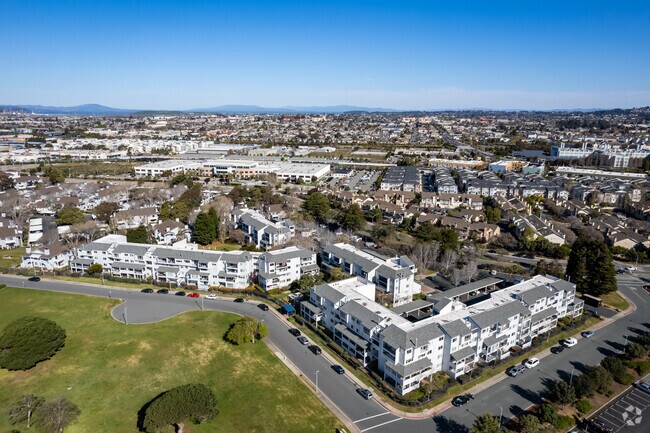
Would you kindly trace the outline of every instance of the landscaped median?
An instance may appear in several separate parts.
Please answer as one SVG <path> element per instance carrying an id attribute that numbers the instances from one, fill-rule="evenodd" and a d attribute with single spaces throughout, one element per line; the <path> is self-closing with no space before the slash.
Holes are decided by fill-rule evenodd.
<path id="1" fill-rule="evenodd" d="M 356 363 L 350 363 L 346 356 L 341 356 L 331 347 L 331 340 L 321 329 L 317 333 L 311 325 L 307 325 L 299 318 L 291 320 L 299 325 L 301 330 L 314 341 L 320 341 L 325 350 L 335 359 L 342 364 L 349 366 L 348 371 L 367 386 L 372 388 L 387 402 L 397 410 L 415 414 L 431 409 L 462 393 L 504 372 L 509 368 L 559 343 L 559 341 L 579 333 L 584 330 L 590 328 L 601 321 L 599 318 L 583 315 L 582 322 L 577 323 L 575 327 L 568 327 L 564 330 L 559 326 L 557 332 L 542 339 L 537 346 L 518 353 L 497 366 L 483 368 L 480 373 L 466 382 L 462 383 L 450 380 L 448 387 L 444 388 L 443 392 L 437 395 L 432 395 L 429 400 L 422 402 L 422 393 L 418 397 L 419 389 L 404 396 L 399 397 L 394 394 L 389 387 L 370 375 L 367 369 Z"/>

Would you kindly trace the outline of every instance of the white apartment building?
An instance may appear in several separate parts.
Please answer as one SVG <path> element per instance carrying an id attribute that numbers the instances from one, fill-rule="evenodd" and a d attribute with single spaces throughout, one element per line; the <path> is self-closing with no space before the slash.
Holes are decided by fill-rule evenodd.
<path id="1" fill-rule="evenodd" d="M 558 319 L 565 316 L 578 316 L 582 314 L 583 302 L 575 299 L 575 285 L 556 278 L 538 275 L 527 281 L 502 289 L 496 289 L 495 281 L 472 283 L 435 296 L 429 301 L 417 301 L 389 310 L 375 302 L 373 284 L 362 278 L 356 277 L 330 284 L 325 284 L 312 288 L 309 300 L 301 302 L 301 314 L 306 320 L 322 325 L 330 331 L 335 342 L 365 365 L 375 361 L 386 382 L 402 395 L 418 388 L 422 380 L 430 378 L 435 372 L 442 371 L 455 378 L 468 373 L 481 363 L 508 357 L 513 346 L 527 348 L 534 338 L 557 326 Z M 474 303 L 466 302 L 477 299 L 477 294 L 485 295 L 487 287 L 494 289 L 485 300 Z"/>
<path id="2" fill-rule="evenodd" d="M 188 161 L 178 160 L 165 160 L 134 167 L 134 169 L 136 176 L 143 177 L 159 177 L 166 173 L 170 173 L 173 175 L 184 173 L 188 164 Z"/>
<path id="3" fill-rule="evenodd" d="M 295 225 L 289 220 L 275 223 L 269 220 L 260 213 L 254 210 L 248 209 L 240 209 L 232 212 L 231 216 L 236 227 L 242 230 L 246 235 L 246 241 L 255 244 L 257 247 L 266 249 L 271 247 L 285 244 L 295 236 Z"/>
<path id="4" fill-rule="evenodd" d="M 321 254 L 322 266 L 339 267 L 344 273 L 354 276 L 358 276 L 374 283 L 377 290 L 376 297 L 380 303 L 392 306 L 398 306 L 410 302 L 414 294 L 420 293 L 421 289 L 420 285 L 414 281 L 414 275 L 417 270 L 413 262 L 406 256 L 390 258 L 384 258 L 366 251 L 360 250 L 350 244 L 339 243 L 323 247 Z"/>
<path id="5" fill-rule="evenodd" d="M 259 271 L 257 275 L 259 284 L 267 290 L 277 289 L 289 286 L 294 281 L 299 280 L 302 275 L 313 274 L 317 274 L 320 270 L 317 264 L 316 253 L 304 248 L 293 246 L 279 250 L 266 252 L 260 255 L 258 263 Z"/>
<path id="6" fill-rule="evenodd" d="M 168 282 L 172 284 L 194 286 L 199 290 L 206 290 L 211 287 L 222 287 L 243 289 L 251 284 L 260 269 L 264 271 L 264 278 L 260 279 L 260 285 L 267 290 L 286 286 L 299 279 L 303 272 L 313 272 L 316 261 L 315 253 L 299 247 L 292 247 L 274 252 L 275 263 L 267 255 L 262 259 L 263 254 L 244 251 L 223 252 L 219 251 L 198 250 L 188 246 L 164 246 L 128 243 L 125 237 L 120 235 L 110 235 L 78 248 L 77 257 L 69 262 L 72 272 L 84 273 L 92 263 L 100 263 L 105 272 L 117 277 L 144 280 L 149 278 L 162 282 Z M 283 264 L 291 263 L 290 271 L 284 266 L 271 265 L 271 263 Z M 295 263 L 299 264 L 298 273 L 293 272 Z"/>

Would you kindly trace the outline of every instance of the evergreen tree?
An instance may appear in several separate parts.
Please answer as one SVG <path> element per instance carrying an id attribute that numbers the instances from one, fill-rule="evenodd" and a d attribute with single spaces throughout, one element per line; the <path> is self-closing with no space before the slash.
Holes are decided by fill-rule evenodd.
<path id="1" fill-rule="evenodd" d="M 576 286 L 577 290 L 591 295 L 598 296 L 618 290 L 617 289 L 615 274 L 615 269 L 611 252 L 604 242 L 591 239 L 581 236 L 574 243 L 571 249 L 567 265 L 566 274 Z"/>
<path id="2" fill-rule="evenodd" d="M 211 207 L 208 212 L 208 215 L 210 219 L 211 223 L 214 228 L 215 235 L 215 239 L 219 238 L 220 232 L 220 220 L 215 208 Z"/>
<path id="3" fill-rule="evenodd" d="M 477 417 L 471 429 L 472 433 L 501 433 L 502 431 L 499 420 L 498 418 L 488 413 Z"/>
<path id="4" fill-rule="evenodd" d="M 214 223 L 209 214 L 202 212 L 197 215 L 194 225 L 192 236 L 194 241 L 202 245 L 207 245 L 214 241 L 216 235 Z"/>
<path id="5" fill-rule="evenodd" d="M 344 228 L 348 230 L 357 231 L 362 229 L 365 225 L 365 221 L 363 213 L 360 207 L 356 204 L 352 204 L 344 209 L 339 216 L 338 221 L 340 225 Z"/>
<path id="6" fill-rule="evenodd" d="M 142 429 L 149 433 L 156 433 L 173 424 L 179 433 L 183 432 L 184 424 L 188 421 L 193 421 L 197 424 L 214 418 L 218 413 L 216 397 L 212 391 L 203 384 L 187 384 L 170 389 L 156 398 L 147 406 L 142 423 Z"/>
<path id="7" fill-rule="evenodd" d="M 127 229 L 127 241 L 131 243 L 149 243 L 149 234 L 147 229 L 143 224 L 137 228 L 133 229 Z"/>
<path id="8" fill-rule="evenodd" d="M 330 204 L 328 199 L 322 194 L 316 191 L 314 191 L 309 193 L 303 203 L 302 207 L 305 213 L 313 218 L 317 221 L 323 223 L 327 221 L 327 218 L 330 211 Z"/>

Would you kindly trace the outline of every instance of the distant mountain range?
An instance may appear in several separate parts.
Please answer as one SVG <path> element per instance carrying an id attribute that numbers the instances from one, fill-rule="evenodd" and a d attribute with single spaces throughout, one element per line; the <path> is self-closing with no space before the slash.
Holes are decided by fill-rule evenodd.
<path id="1" fill-rule="evenodd" d="M 131 114 L 142 115 L 179 115 L 185 113 L 206 113 L 241 114 L 335 114 L 361 112 L 374 113 L 399 113 L 444 112 L 470 113 L 485 112 L 515 112 L 519 111 L 557 113 L 590 113 L 601 114 L 610 113 L 619 114 L 637 110 L 648 111 L 647 107 L 632 109 L 578 109 L 536 110 L 521 110 L 463 109 L 402 110 L 386 108 L 375 108 L 345 105 L 327 106 L 289 106 L 276 108 L 264 107 L 253 105 L 227 105 L 205 108 L 199 108 L 187 110 L 161 110 L 121 109 L 109 107 L 97 104 L 85 104 L 76 106 L 66 107 L 35 105 L 0 105 L 0 111 L 20 111 L 28 113 L 60 115 L 127 115 Z"/>
<path id="2" fill-rule="evenodd" d="M 145 113 L 212 113 L 235 114 L 296 114 L 305 113 L 309 114 L 322 113 L 338 114 L 349 112 L 380 112 L 384 113 L 401 112 L 402 110 L 341 105 L 337 106 L 318 106 L 304 107 L 296 106 L 275 108 L 263 107 L 252 105 L 225 105 L 213 107 L 174 111 L 155 110 L 121 109 L 109 107 L 97 104 L 86 104 L 70 107 L 45 106 L 41 105 L 0 105 L 0 111 L 21 111 L 39 114 L 109 115 Z"/>

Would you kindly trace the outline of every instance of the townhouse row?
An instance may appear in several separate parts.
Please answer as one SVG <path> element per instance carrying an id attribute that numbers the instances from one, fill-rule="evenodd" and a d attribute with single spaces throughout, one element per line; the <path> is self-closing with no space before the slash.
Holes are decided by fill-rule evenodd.
<path id="1" fill-rule="evenodd" d="M 102 265 L 104 272 L 116 277 L 143 280 L 151 278 L 164 283 L 195 286 L 199 290 L 206 290 L 211 287 L 220 287 L 244 289 L 257 280 L 262 288 L 270 290 L 288 286 L 303 275 L 317 273 L 316 253 L 304 248 L 294 246 L 270 252 L 260 253 L 241 251 L 228 252 L 200 250 L 177 247 L 164 247 L 153 245 L 128 243 L 123 235 L 110 235 L 78 248 L 77 257 L 70 261 L 71 272 L 85 273 L 94 262 Z"/>
<path id="2" fill-rule="evenodd" d="M 268 248 L 285 244 L 291 240 L 295 235 L 295 225 L 290 220 L 286 220 L 279 222 L 273 222 L 257 211 L 249 209 L 240 209 L 232 212 L 231 215 L 232 220 L 236 227 L 242 230 L 246 236 L 245 242 L 253 244 L 259 248 Z"/>
<path id="3" fill-rule="evenodd" d="M 301 302 L 300 313 L 306 320 L 322 325 L 330 331 L 336 343 L 366 366 L 376 363 L 378 370 L 397 393 L 403 395 L 418 388 L 422 381 L 428 381 L 435 372 L 443 371 L 453 378 L 469 373 L 480 364 L 509 357 L 512 347 L 526 348 L 531 345 L 532 339 L 556 327 L 559 319 L 566 316 L 576 317 L 582 314 L 583 302 L 575 298 L 575 285 L 554 277 L 537 275 L 531 279 L 503 289 L 496 287 L 501 280 L 494 278 L 469 284 L 431 297 L 427 301 L 418 300 L 389 309 L 375 301 L 376 285 L 359 275 L 338 282 L 312 287 L 309 299 Z"/>

